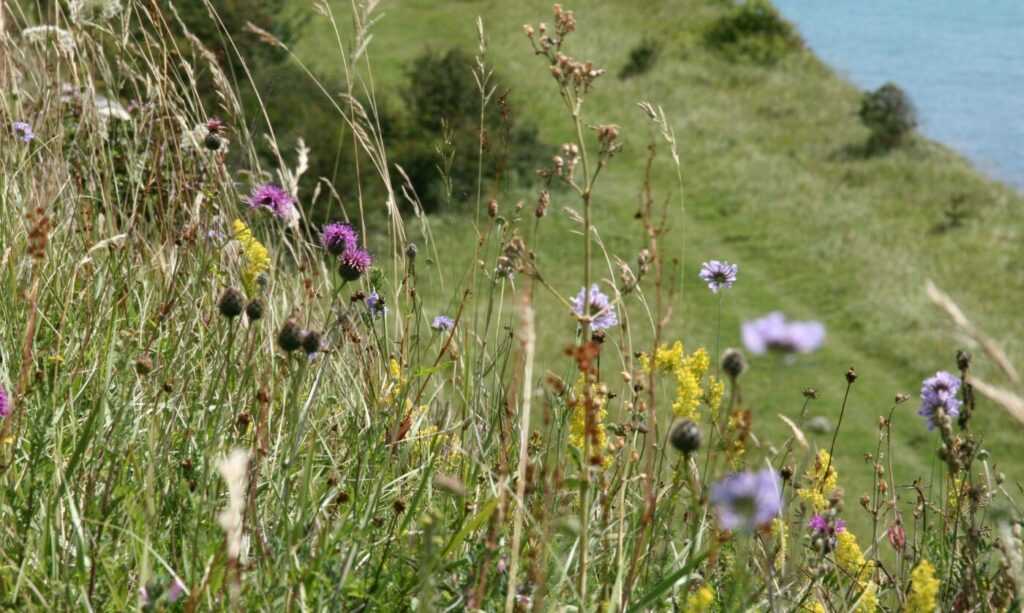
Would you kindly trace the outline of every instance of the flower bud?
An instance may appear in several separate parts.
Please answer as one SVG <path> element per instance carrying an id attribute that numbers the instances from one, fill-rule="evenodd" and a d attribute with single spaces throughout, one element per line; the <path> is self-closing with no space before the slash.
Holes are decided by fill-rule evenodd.
<path id="1" fill-rule="evenodd" d="M 227 288 L 221 296 L 218 306 L 221 314 L 227 318 L 232 319 L 238 316 L 242 313 L 245 306 L 245 299 L 241 292 L 233 288 Z"/>
<path id="2" fill-rule="evenodd" d="M 283 325 L 278 334 L 277 339 L 278 344 L 282 350 L 289 353 L 298 349 L 302 344 L 303 340 L 301 330 L 297 324 L 293 321 L 289 320 Z"/>
<path id="3" fill-rule="evenodd" d="M 702 436 L 698 426 L 693 420 L 687 419 L 681 421 L 674 426 L 670 434 L 670 442 L 677 450 L 687 456 L 698 450 L 702 442 Z"/>

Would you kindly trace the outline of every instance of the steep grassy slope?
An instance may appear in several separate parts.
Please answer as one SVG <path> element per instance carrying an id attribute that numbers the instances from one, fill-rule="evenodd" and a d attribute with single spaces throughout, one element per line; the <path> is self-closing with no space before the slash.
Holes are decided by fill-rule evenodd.
<path id="1" fill-rule="evenodd" d="M 681 142 L 686 213 L 679 213 L 674 172 L 663 145 L 653 178 L 657 199 L 670 199 L 671 245 L 683 262 L 684 293 L 677 303 L 671 337 L 683 337 L 689 346 L 715 346 L 717 301 L 695 278 L 701 261 L 712 258 L 740 262 L 740 281 L 724 298 L 722 346 L 739 344 L 739 322 L 778 309 L 792 317 L 822 319 L 830 333 L 825 349 L 789 365 L 755 357 L 744 388 L 760 430 L 774 434 L 768 442 L 780 443 L 785 432 L 775 413 L 797 414 L 807 385 L 821 390 L 811 411 L 837 418 L 848 366 L 859 372 L 836 451 L 842 481 L 856 498 L 871 484 L 862 456 L 875 450 L 876 417 L 888 409 L 896 392 L 915 394 L 922 378 L 938 369 L 955 369 L 953 356 L 960 343 L 922 291 L 926 279 L 933 279 L 1016 357 L 1023 355 L 1018 303 L 1022 288 L 1021 196 L 981 176 L 956 154 L 921 137 L 907 150 L 867 160 L 849 153 L 868 136 L 856 117 L 859 93 L 809 54 L 797 54 L 771 68 L 729 62 L 702 48 L 701 33 L 724 8 L 722 4 L 693 0 L 636 3 L 584 1 L 573 3 L 579 25 L 565 52 L 609 69 L 586 103 L 587 122 L 621 124 L 626 148 L 607 170 L 595 195 L 596 225 L 609 252 L 631 262 L 642 245 L 640 229 L 633 218 L 649 143 L 658 140 L 655 128 L 635 103 L 643 99 L 664 107 Z M 442 50 L 455 43 L 476 50 L 475 15 L 481 15 L 487 33 L 488 57 L 509 86 L 520 115 L 539 125 L 546 143 L 569 141 L 569 125 L 545 65 L 533 56 L 520 25 L 551 19 L 548 1 L 486 2 L 384 2 L 370 52 L 377 92 L 394 100 L 409 61 L 426 47 Z M 581 251 L 572 234 L 576 226 L 561 208 L 578 204 L 566 194 L 556 196 L 535 247 L 546 274 L 565 295 L 579 288 Z M 914 400 L 897 409 L 895 436 L 904 445 L 895 451 L 898 484 L 929 471 L 935 444 L 915 415 Z M 1011 473 L 1022 465 L 1011 453 L 1021 427 L 987 402 L 975 419 L 995 462 Z M 436 218 L 431 223 L 442 261 L 469 265 L 473 237 L 465 220 Z M 337 75 L 340 65 L 328 25 L 314 18 L 296 51 L 323 74 Z M 664 45 L 658 64 L 647 74 L 623 81 L 615 76 L 627 60 L 628 51 L 646 35 Z M 572 341 L 573 325 L 554 300 L 539 320 L 548 355 Z M 953 198 L 963 198 L 972 214 L 962 227 L 945 227 L 943 213 Z M 502 198 L 503 213 L 519 198 L 531 203 L 540 184 Z M 986 377 L 994 370 L 979 358 L 977 368 Z M 331 5 L 343 16 L 349 4 L 335 0 Z M 295 10 L 306 10 L 306 1 L 296 0 Z"/>

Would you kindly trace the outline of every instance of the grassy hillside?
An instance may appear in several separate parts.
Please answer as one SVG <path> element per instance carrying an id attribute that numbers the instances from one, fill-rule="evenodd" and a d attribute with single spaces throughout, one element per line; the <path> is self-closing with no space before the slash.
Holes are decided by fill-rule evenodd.
<path id="1" fill-rule="evenodd" d="M 688 346 L 715 346 L 717 301 L 695 277 L 702 260 L 725 259 L 740 263 L 739 283 L 724 298 L 722 346 L 739 345 L 739 322 L 778 309 L 797 319 L 821 319 L 830 333 L 824 349 L 786 366 L 755 358 L 745 386 L 759 426 L 774 434 L 774 443 L 787 433 L 774 414 L 798 414 L 802 387 L 814 386 L 822 393 L 811 409 L 836 421 L 849 365 L 859 372 L 837 454 L 849 488 L 858 494 L 871 483 L 861 457 L 874 451 L 876 417 L 888 409 L 896 392 L 916 396 L 921 379 L 938 369 L 955 369 L 954 353 L 963 343 L 922 291 L 927 278 L 950 291 L 967 313 L 1018 358 L 1023 354 L 1018 298 L 1024 286 L 1020 215 L 1024 199 L 1010 189 L 977 173 L 961 156 L 920 136 L 906 149 L 870 159 L 854 153 L 868 135 L 856 116 L 860 93 L 806 52 L 769 67 L 726 60 L 702 45 L 703 31 L 728 8 L 724 3 L 685 0 L 632 3 L 580 1 L 572 4 L 579 24 L 568 51 L 608 70 L 585 104 L 589 122 L 621 124 L 626 147 L 606 170 L 595 199 L 595 223 L 610 253 L 632 263 L 642 240 L 634 215 L 649 143 L 658 141 L 656 130 L 636 104 L 643 100 L 663 106 L 680 139 L 686 214 L 674 202 L 676 180 L 664 145 L 653 173 L 656 198 L 672 200 L 670 240 L 683 266 L 684 301 L 679 299 L 672 337 L 684 338 Z M 394 100 L 410 60 L 426 48 L 442 50 L 453 44 L 476 50 L 475 15 L 483 17 L 489 61 L 511 89 L 518 113 L 539 125 L 544 141 L 555 144 L 571 140 L 552 78 L 533 54 L 519 25 L 549 18 L 548 2 L 439 2 L 417 1 L 383 3 L 370 52 L 378 94 Z M 916 417 L 914 399 L 897 409 L 897 482 L 927 472 L 934 446 Z M 581 259 L 577 242 L 562 240 L 576 228 L 561 207 L 575 204 L 566 194 L 556 197 L 536 248 L 542 263 Z M 1011 451 L 1021 430 L 1002 410 L 987 403 L 976 417 L 996 463 L 1014 471 L 1021 466 Z M 302 37 L 296 53 L 320 73 L 337 76 L 336 45 L 325 21 L 313 18 Z M 442 262 L 462 262 L 472 241 L 462 219 L 431 219 Z M 647 36 L 661 42 L 660 59 L 650 72 L 624 81 L 616 78 L 631 48 Z M 540 321 L 549 354 L 570 343 L 572 332 L 562 309 L 551 300 Z M 971 215 L 961 227 L 948 227 L 944 213 L 954 198 L 962 198 Z M 552 264 L 545 274 L 566 293 L 578 285 L 577 275 Z M 526 190 L 501 197 L 505 212 L 518 198 L 532 204 L 535 192 Z M 995 372 L 982 358 L 975 364 L 983 378 Z M 307 3 L 298 0 L 294 10 L 306 10 Z M 333 2 L 341 14 L 346 3 Z"/>

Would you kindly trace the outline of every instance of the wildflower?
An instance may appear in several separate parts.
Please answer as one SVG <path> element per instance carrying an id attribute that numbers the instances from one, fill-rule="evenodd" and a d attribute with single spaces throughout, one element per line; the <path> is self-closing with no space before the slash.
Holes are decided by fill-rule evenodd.
<path id="1" fill-rule="evenodd" d="M 691 454 L 699 449 L 702 441 L 702 437 L 701 432 L 698 426 L 693 420 L 686 419 L 681 421 L 673 427 L 670 433 L 670 442 L 676 449 L 685 455 Z"/>
<path id="2" fill-rule="evenodd" d="M 0 385 L 0 419 L 8 417 L 10 413 L 10 403 L 8 395 L 5 389 Z"/>
<path id="3" fill-rule="evenodd" d="M 837 519 L 832 527 L 830 527 L 828 522 L 822 515 L 814 515 L 808 522 L 808 528 L 818 532 L 824 532 L 829 530 L 833 530 L 837 533 L 842 532 L 845 528 L 845 521 L 841 519 Z"/>
<path id="4" fill-rule="evenodd" d="M 437 315 L 434 319 L 431 325 L 432 329 L 439 332 L 446 331 L 450 331 L 454 326 L 454 320 L 445 315 Z"/>
<path id="5" fill-rule="evenodd" d="M 166 596 L 168 601 L 173 603 L 180 599 L 180 597 L 185 593 L 185 586 L 181 579 L 175 577 L 172 582 L 169 588 Z"/>
<path id="6" fill-rule="evenodd" d="M 797 490 L 797 495 L 810 504 L 815 511 L 820 512 L 828 506 L 828 498 L 838 485 L 838 476 L 835 467 L 832 463 L 830 454 L 822 448 L 816 456 L 813 469 L 805 473 L 806 485 Z"/>
<path id="7" fill-rule="evenodd" d="M 837 565 L 862 588 L 866 586 L 869 579 L 874 570 L 874 561 L 866 560 L 852 532 L 845 530 L 836 534 L 837 544 L 835 554 Z"/>
<path id="8" fill-rule="evenodd" d="M 289 320 L 283 325 L 278 334 L 277 341 L 281 349 L 288 353 L 297 350 L 302 344 L 303 337 L 302 332 L 298 325 L 293 321 Z"/>
<path id="9" fill-rule="evenodd" d="M 708 283 L 708 287 L 713 293 L 717 293 L 721 289 L 729 289 L 736 280 L 738 267 L 737 265 L 722 261 L 712 260 L 713 261 L 703 263 L 701 271 L 699 275 L 701 279 Z"/>
<path id="10" fill-rule="evenodd" d="M 587 406 L 587 401 L 584 395 L 584 387 L 586 383 L 585 374 L 581 374 L 573 389 L 573 397 L 569 404 L 570 413 L 569 434 L 569 443 L 581 451 L 585 450 L 586 437 L 590 437 L 592 458 L 584 459 L 589 462 L 596 457 L 603 466 L 611 462 L 611 457 L 604 453 L 607 447 L 607 436 L 604 421 L 607 416 L 607 395 L 601 392 L 598 386 L 591 384 L 590 407 Z M 588 410 L 592 412 L 591 417 L 591 427 L 588 432 L 588 423 L 587 414 Z"/>
<path id="11" fill-rule="evenodd" d="M 961 384 L 960 379 L 947 371 L 941 371 L 922 382 L 921 395 L 922 404 L 916 414 L 925 418 L 929 431 L 936 427 L 936 411 L 941 409 L 947 417 L 955 417 L 959 415 L 959 409 L 963 403 L 956 396 Z"/>
<path id="12" fill-rule="evenodd" d="M 374 291 L 364 299 L 365 305 L 372 317 L 380 317 L 387 313 L 388 308 L 386 306 L 384 298 Z"/>
<path id="13" fill-rule="evenodd" d="M 887 538 L 893 548 L 898 551 L 902 550 L 906 545 L 906 531 L 898 521 L 892 525 L 887 532 Z"/>
<path id="14" fill-rule="evenodd" d="M 715 601 L 715 597 L 714 592 L 706 585 L 701 587 L 695 592 L 687 597 L 683 610 L 686 613 L 707 613 Z"/>
<path id="15" fill-rule="evenodd" d="M 740 529 L 748 531 L 767 525 L 780 513 L 782 508 L 781 483 L 776 472 L 769 468 L 754 472 L 750 471 L 728 475 L 722 480 L 712 486 L 711 499 L 716 508 L 720 528 L 729 531 Z"/>
<path id="16" fill-rule="evenodd" d="M 241 273 L 241 280 L 246 293 L 251 296 L 256 293 L 258 278 L 270 268 L 270 262 L 269 253 L 265 246 L 256 239 L 251 231 L 244 222 L 236 219 L 233 223 L 234 238 L 240 243 L 244 264 Z"/>
<path id="17" fill-rule="evenodd" d="M 41 25 L 27 28 L 22 30 L 21 34 L 24 41 L 28 43 L 42 45 L 48 42 L 54 42 L 58 51 L 67 54 L 73 53 L 75 43 L 73 35 L 68 31 L 55 26 L 47 25 Z"/>
<path id="18" fill-rule="evenodd" d="M 748 366 L 746 358 L 742 352 L 738 349 L 732 348 L 728 348 L 723 352 L 720 363 L 721 368 L 733 381 L 745 372 Z"/>
<path id="19" fill-rule="evenodd" d="M 27 143 L 34 139 L 34 133 L 31 126 L 27 123 L 22 121 L 14 121 L 11 125 L 11 130 L 14 136 L 23 142 Z"/>
<path id="20" fill-rule="evenodd" d="M 341 222 L 332 222 L 327 224 L 322 228 L 321 235 L 321 242 L 327 251 L 333 255 L 340 255 L 349 250 L 358 248 L 358 235 L 356 231 L 350 224 Z"/>
<path id="21" fill-rule="evenodd" d="M 759 355 L 772 351 L 789 354 L 800 353 L 808 353 L 817 349 L 823 344 L 826 335 L 824 325 L 816 321 L 803 322 L 799 321 L 787 322 L 782 312 L 773 312 L 757 320 L 745 321 L 742 325 L 742 338 L 746 347 L 752 354 Z"/>
<path id="22" fill-rule="evenodd" d="M 245 299 L 241 292 L 233 288 L 228 288 L 223 293 L 219 301 L 218 307 L 221 314 L 229 319 L 233 319 L 241 314 L 245 306 Z"/>
<path id="23" fill-rule="evenodd" d="M 908 613 L 933 613 L 937 605 L 937 598 L 940 582 L 935 576 L 934 567 L 928 560 L 923 559 L 911 573 L 911 586 L 904 609 Z"/>
<path id="24" fill-rule="evenodd" d="M 614 307 L 611 303 L 608 296 L 600 292 L 597 284 L 592 284 L 589 293 L 589 306 L 585 315 L 591 317 L 591 329 L 595 331 L 605 330 L 619 323 Z M 580 292 L 570 300 L 574 306 L 573 310 L 579 317 L 584 317 L 584 303 L 588 300 L 586 288 L 581 288 Z"/>
<path id="25" fill-rule="evenodd" d="M 245 311 L 250 322 L 256 321 L 262 318 L 263 314 L 263 305 L 259 300 L 253 299 L 247 305 Z"/>
<path id="26" fill-rule="evenodd" d="M 372 264 L 372 259 L 370 255 L 366 250 L 358 248 L 352 248 L 344 251 L 339 259 L 339 271 L 342 277 L 346 281 L 355 281 L 368 272 Z"/>
<path id="27" fill-rule="evenodd" d="M 673 411 L 678 417 L 698 420 L 697 409 L 703 399 L 714 412 L 718 410 L 725 384 L 712 378 L 707 382 L 706 388 L 702 388 L 702 381 L 710 365 L 710 359 L 705 349 L 699 348 L 689 355 L 685 354 L 683 344 L 678 341 L 671 346 L 663 345 L 656 349 L 653 362 L 656 369 L 671 371 L 676 381 L 676 396 L 672 406 Z M 650 358 L 644 354 L 641 358 L 641 367 L 648 372 L 651 367 Z"/>
<path id="28" fill-rule="evenodd" d="M 864 589 L 857 604 L 853 610 L 856 613 L 875 613 L 878 607 L 878 585 L 871 580 Z"/>
<path id="29" fill-rule="evenodd" d="M 121 9 L 120 0 L 70 0 L 69 5 L 72 20 L 76 22 L 84 22 L 91 21 L 95 23 L 102 23 L 116 16 Z"/>
<path id="30" fill-rule="evenodd" d="M 285 190 L 278 186 L 271 184 L 261 184 L 254 188 L 249 199 L 249 204 L 252 209 L 266 209 L 270 211 L 277 217 L 283 219 L 289 216 L 294 211 L 294 200 Z"/>

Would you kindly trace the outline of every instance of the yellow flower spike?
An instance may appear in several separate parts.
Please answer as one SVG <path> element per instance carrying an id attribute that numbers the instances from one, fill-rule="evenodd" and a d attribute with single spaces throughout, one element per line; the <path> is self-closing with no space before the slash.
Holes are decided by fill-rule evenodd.
<path id="1" fill-rule="evenodd" d="M 855 613 L 875 613 L 878 606 L 878 585 L 871 580 L 866 586 L 854 610 Z"/>
<path id="2" fill-rule="evenodd" d="M 813 469 L 804 474 L 808 484 L 796 491 L 798 496 L 812 506 L 817 513 L 821 511 L 828 505 L 828 498 L 836 488 L 838 483 L 838 475 L 835 467 L 828 452 L 822 449 L 817 454 Z M 827 468 L 828 474 L 824 474 Z"/>
<path id="3" fill-rule="evenodd" d="M 874 570 L 874 562 L 865 559 L 853 533 L 847 529 L 836 534 L 837 544 L 835 555 L 837 564 L 848 576 L 853 578 L 861 588 L 865 589 Z"/>
<path id="4" fill-rule="evenodd" d="M 715 601 L 715 597 L 714 592 L 706 585 L 700 588 L 694 593 L 688 596 L 685 602 L 683 609 L 684 613 L 707 613 Z"/>
<path id="5" fill-rule="evenodd" d="M 771 522 L 771 533 L 777 537 L 778 545 L 777 553 L 774 562 L 775 569 L 782 569 L 786 561 L 786 553 L 788 544 L 789 529 L 787 524 L 777 517 Z"/>
<path id="6" fill-rule="evenodd" d="M 586 411 L 584 393 L 585 375 L 581 374 L 573 389 L 573 400 L 569 406 L 570 414 L 568 439 L 570 444 L 582 452 L 585 448 L 587 432 L 586 421 Z M 611 458 L 607 453 L 607 436 L 604 422 L 607 416 L 607 396 L 599 392 L 596 385 L 592 385 L 591 391 L 594 407 L 593 419 L 595 426 L 595 431 L 591 444 L 591 455 L 601 457 L 601 463 L 606 466 L 611 462 Z M 589 462 L 590 458 L 582 458 L 585 463 Z"/>
<path id="7" fill-rule="evenodd" d="M 269 253 L 265 246 L 257 240 L 246 224 L 237 218 L 233 223 L 235 238 L 241 244 L 244 263 L 241 273 L 241 281 L 247 294 L 251 297 L 257 293 L 257 279 L 261 273 L 267 272 L 270 268 Z"/>
<path id="8" fill-rule="evenodd" d="M 392 358 L 389 362 L 389 369 L 390 377 L 395 380 L 401 380 L 402 376 L 401 367 L 399 363 L 396 359 Z"/>
<path id="9" fill-rule="evenodd" d="M 911 573 L 911 587 L 903 611 L 907 613 L 934 613 L 937 605 L 937 597 L 939 590 L 940 582 L 935 576 L 935 570 L 932 564 L 927 560 L 922 560 Z"/>

